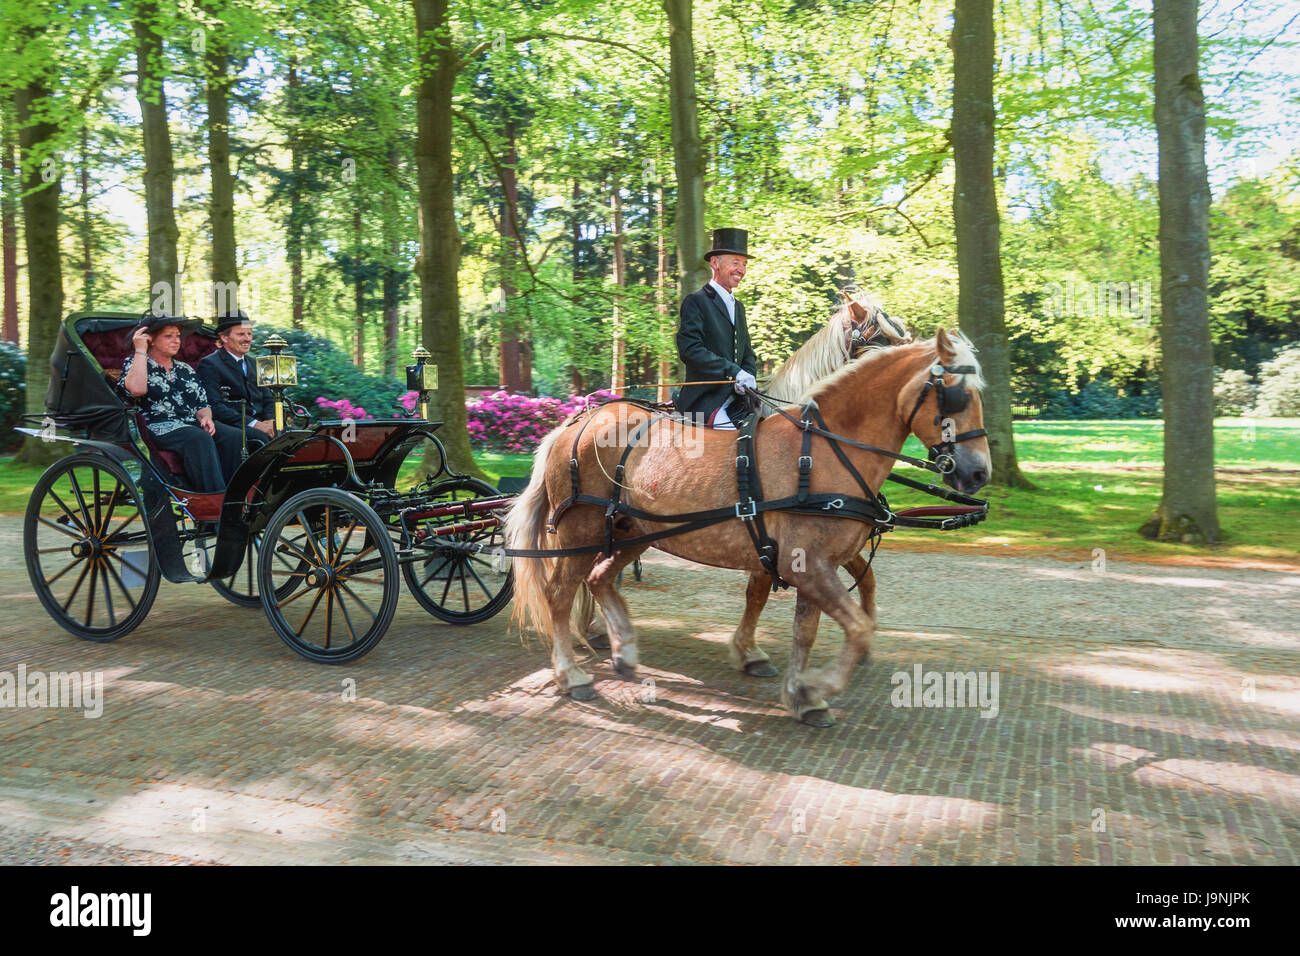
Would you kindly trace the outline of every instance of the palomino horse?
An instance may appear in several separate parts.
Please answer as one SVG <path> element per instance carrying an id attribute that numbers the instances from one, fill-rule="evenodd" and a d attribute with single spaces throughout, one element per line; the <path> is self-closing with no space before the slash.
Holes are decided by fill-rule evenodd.
<path id="1" fill-rule="evenodd" d="M 790 403 L 807 394 L 815 383 L 838 370 L 870 349 L 910 343 L 913 337 L 900 320 L 887 314 L 877 298 L 862 292 L 851 293 L 848 289 L 841 291 L 841 303 L 826 325 L 815 333 L 768 378 L 762 381 L 763 391 Z M 755 628 L 771 593 L 771 578 L 765 573 L 751 575 L 748 581 L 745 612 L 729 643 L 730 656 L 734 665 L 744 673 L 756 677 L 774 677 L 778 674 L 767 653 L 757 646 Z M 876 619 L 874 570 L 859 553 L 844 566 L 857 584 L 862 608 L 872 620 Z M 579 634 L 589 634 L 590 647 L 601 649 L 609 647 L 605 634 L 591 633 L 596 607 L 588 589 L 583 587 L 576 600 L 574 624 Z M 767 417 L 775 413 L 768 406 L 761 406 L 761 416 Z"/>
<path id="2" fill-rule="evenodd" d="M 817 384 L 810 395 L 829 431 L 849 440 L 838 444 L 844 459 L 833 453 L 825 436 L 812 439 L 811 493 L 857 498 L 856 470 L 874 495 L 892 468 L 894 459 L 848 442 L 898 453 L 910 430 L 928 447 L 944 445 L 940 419 L 964 432 L 981 429 L 980 378 L 972 347 L 960 334 L 940 331 L 934 340 L 874 351 Z M 778 572 L 797 589 L 793 647 L 781 699 L 796 717 L 818 727 L 832 723 L 827 698 L 843 692 L 859 659 L 868 653 L 875 624 L 854 601 L 836 572 L 863 549 L 872 525 L 849 518 L 789 511 L 767 511 L 768 533 L 779 542 Z M 539 447 L 531 480 L 506 517 L 505 538 L 508 549 L 553 550 L 599 546 L 607 534 L 603 509 L 590 504 L 576 504 L 558 517 L 552 512 L 573 491 L 570 457 L 576 458 L 580 493 L 611 499 L 623 450 L 610 434 L 628 435 L 647 420 L 647 411 L 629 404 L 611 404 L 553 430 Z M 584 579 L 601 608 L 609 633 L 614 671 L 630 678 L 640 661 L 637 636 L 615 583 L 618 572 L 648 547 L 642 543 L 607 555 L 567 555 L 516 561 L 515 614 L 546 635 L 551 643 L 554 675 L 561 691 L 583 701 L 595 696 L 592 677 L 574 659 L 570 619 L 574 598 Z M 683 443 L 681 429 L 696 427 L 657 417 L 626 460 L 621 489 L 628 506 L 661 515 L 731 507 L 736 504 L 735 441 L 729 433 L 702 430 Z M 732 520 L 656 541 L 656 548 L 703 564 L 760 573 L 763 569 L 742 521 Z M 803 434 L 798 423 L 782 416 L 765 419 L 756 430 L 755 447 L 761 485 L 770 500 L 795 495 Z M 989 481 L 990 463 L 986 439 L 977 437 L 955 447 L 945 482 L 958 491 L 973 493 Z M 843 627 L 846 644 L 835 663 L 813 672 L 805 669 L 823 610 Z M 615 541 L 670 528 L 672 524 L 619 514 L 612 529 Z"/>

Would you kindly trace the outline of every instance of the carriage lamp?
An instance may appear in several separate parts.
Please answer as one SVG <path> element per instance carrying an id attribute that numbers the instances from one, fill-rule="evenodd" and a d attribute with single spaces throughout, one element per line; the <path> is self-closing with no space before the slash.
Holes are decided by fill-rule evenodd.
<path id="1" fill-rule="evenodd" d="M 273 390 L 275 398 L 275 425 L 277 433 L 284 429 L 284 413 L 283 392 L 286 387 L 297 385 L 297 359 L 294 355 L 282 353 L 289 344 L 277 335 L 272 335 L 264 344 L 271 354 L 257 356 L 256 361 L 257 385 Z"/>
<path id="2" fill-rule="evenodd" d="M 433 357 L 430 352 L 422 346 L 417 346 L 411 354 L 417 364 L 406 367 L 407 389 L 417 391 L 421 418 L 428 421 L 428 406 L 429 392 L 438 389 L 438 366 L 427 361 Z"/>

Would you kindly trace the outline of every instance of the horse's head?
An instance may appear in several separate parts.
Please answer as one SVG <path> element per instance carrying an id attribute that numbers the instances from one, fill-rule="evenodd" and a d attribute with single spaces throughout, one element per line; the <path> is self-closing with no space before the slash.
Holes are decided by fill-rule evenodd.
<path id="1" fill-rule="evenodd" d="M 943 481 L 956 491 L 971 494 L 987 484 L 991 476 L 992 464 L 983 426 L 980 390 L 983 383 L 973 346 L 960 332 L 949 333 L 940 328 L 935 338 L 935 360 L 926 367 L 924 377 L 917 380 L 914 387 L 906 390 L 900 399 L 900 411 L 907 416 L 907 427 L 929 449 L 929 458 L 944 468 Z"/>
<path id="2" fill-rule="evenodd" d="M 846 290 L 840 293 L 845 302 L 841 315 L 841 323 L 849 359 L 855 359 L 869 347 L 885 347 L 910 343 L 913 337 L 900 320 L 889 315 L 875 298 L 865 293 L 852 295 Z"/>

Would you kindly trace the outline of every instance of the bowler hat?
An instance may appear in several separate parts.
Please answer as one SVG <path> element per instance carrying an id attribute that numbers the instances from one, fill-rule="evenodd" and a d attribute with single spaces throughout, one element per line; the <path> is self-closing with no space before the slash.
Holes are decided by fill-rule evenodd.
<path id="1" fill-rule="evenodd" d="M 245 324 L 251 324 L 252 320 L 243 310 L 236 309 L 232 311 L 225 311 L 216 316 L 215 320 L 216 324 L 216 331 L 219 333 L 233 327 L 239 326 Z"/>
<path id="2" fill-rule="evenodd" d="M 732 254 L 750 258 L 747 248 L 747 230 L 738 228 L 720 228 L 713 231 L 713 246 L 705 255 L 706 260 L 715 255 Z"/>

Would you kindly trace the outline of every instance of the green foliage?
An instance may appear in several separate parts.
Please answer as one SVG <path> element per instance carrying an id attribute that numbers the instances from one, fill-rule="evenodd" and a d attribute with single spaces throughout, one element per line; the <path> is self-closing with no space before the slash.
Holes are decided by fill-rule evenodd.
<path id="1" fill-rule="evenodd" d="M 1256 414 L 1263 416 L 1300 416 L 1300 342 L 1281 351 L 1272 359 L 1260 366 Z"/>
<path id="2" fill-rule="evenodd" d="M 315 402 L 320 396 L 332 401 L 345 399 L 377 418 L 396 417 L 401 410 L 395 403 L 398 396 L 406 392 L 405 383 L 365 373 L 357 369 L 346 355 L 326 338 L 306 331 L 271 327 L 259 324 L 255 329 L 253 355 L 263 353 L 265 340 L 276 333 L 289 343 L 285 352 L 298 358 L 298 386 L 287 391 L 288 399 L 306 408 L 310 414 L 320 418 L 323 414 Z"/>
<path id="3" fill-rule="evenodd" d="M 21 442 L 22 436 L 14 433 L 13 429 L 21 424 L 21 417 L 26 409 L 26 354 L 16 343 L 0 342 L 0 448 L 10 448 Z"/>
<path id="4" fill-rule="evenodd" d="M 1159 417 L 1160 411 L 1159 391 L 1152 388 L 1143 394 L 1126 395 L 1107 377 L 1100 377 L 1089 382 L 1076 393 L 1061 391 L 1051 396 L 1041 409 L 1041 417 L 1045 419 L 1126 419 Z"/>
<path id="5" fill-rule="evenodd" d="M 1238 369 L 1225 370 L 1217 368 L 1214 371 L 1214 392 L 1215 414 L 1219 416 L 1239 416 L 1249 414 L 1256 404 L 1257 388 L 1247 373 Z"/>

